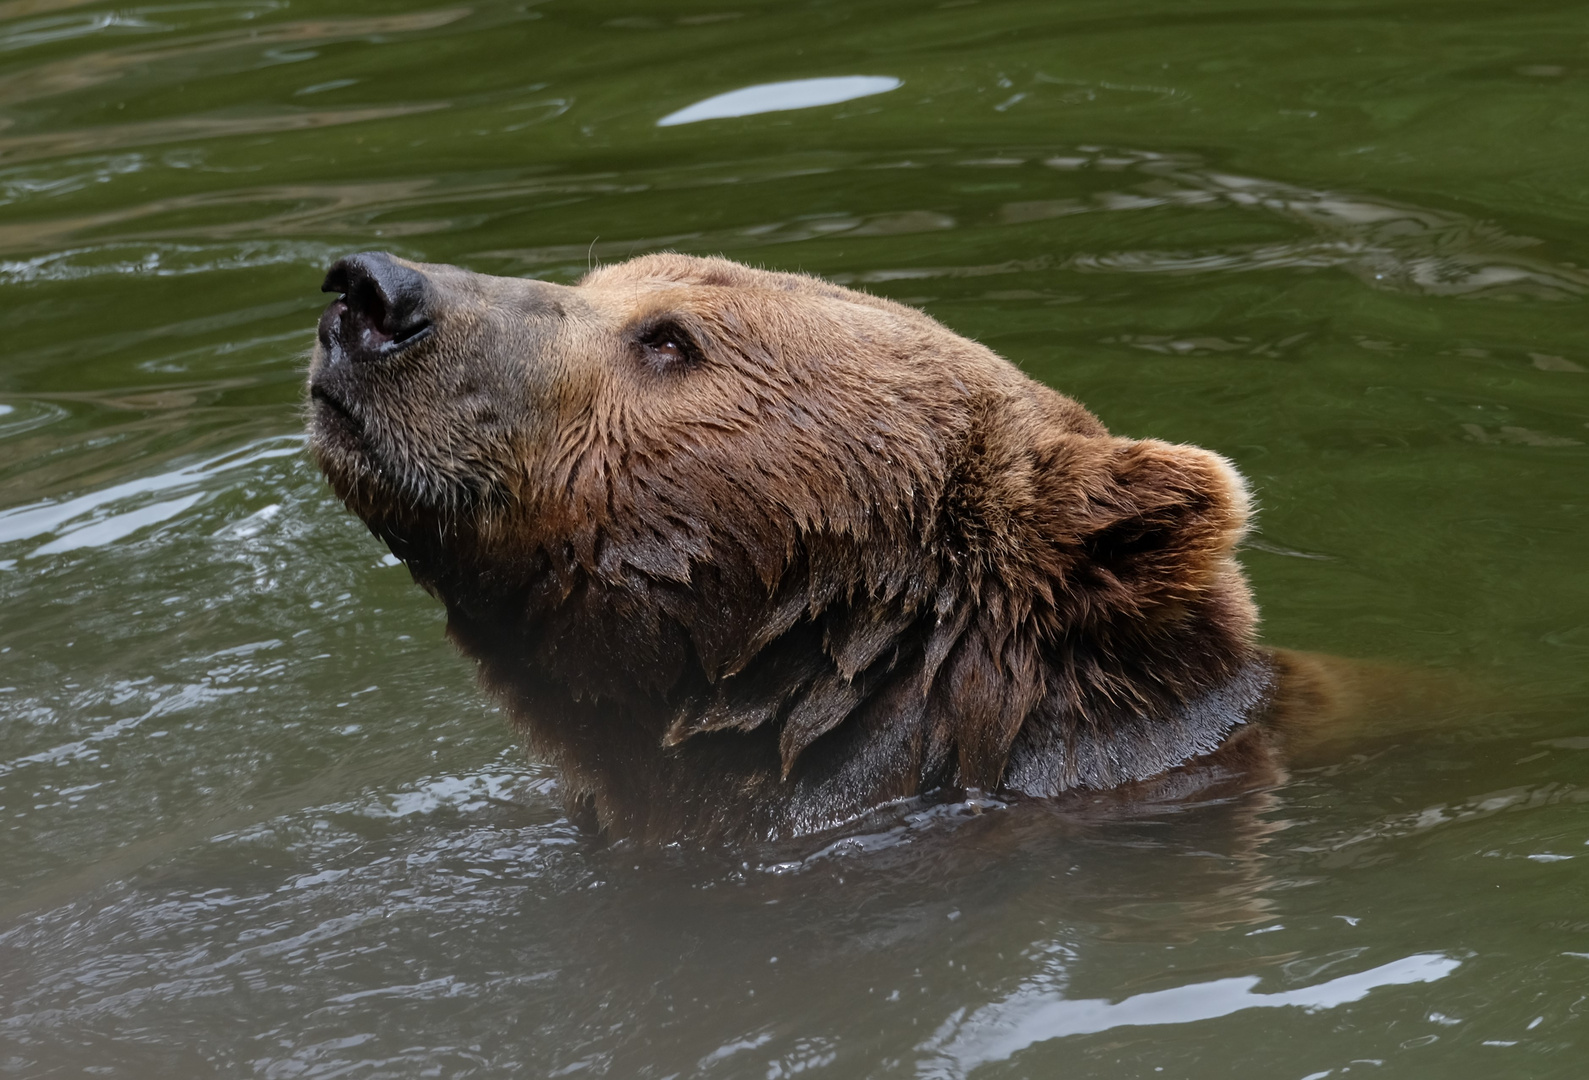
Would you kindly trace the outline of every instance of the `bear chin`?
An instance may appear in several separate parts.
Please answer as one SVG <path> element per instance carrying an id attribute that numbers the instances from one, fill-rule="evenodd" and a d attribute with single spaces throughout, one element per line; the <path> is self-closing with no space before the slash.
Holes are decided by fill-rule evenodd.
<path id="1" fill-rule="evenodd" d="M 1257 613 L 1234 553 L 1250 517 L 1247 485 L 1225 458 L 1195 447 L 1113 436 L 1084 408 L 916 310 L 809 277 L 666 253 L 598 269 L 574 286 L 498 278 L 366 252 L 335 263 L 309 375 L 311 449 L 338 495 L 447 607 L 449 632 L 535 753 L 557 765 L 571 816 L 612 838 L 723 844 L 833 830 L 895 800 L 973 790 L 1003 797 L 1054 797 L 1106 791 L 1197 791 L 1235 776 L 1266 785 L 1282 774 L 1283 711 L 1303 664 L 1255 645 Z"/>

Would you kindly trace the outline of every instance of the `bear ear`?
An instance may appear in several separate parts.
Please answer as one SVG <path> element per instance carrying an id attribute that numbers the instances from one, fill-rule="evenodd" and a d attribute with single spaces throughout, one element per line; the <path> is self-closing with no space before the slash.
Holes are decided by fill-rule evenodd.
<path id="1" fill-rule="evenodd" d="M 1250 499 L 1245 481 L 1226 459 L 1201 448 L 1158 441 L 1062 435 L 1035 448 L 1034 497 L 1038 527 L 1050 544 L 1056 565 L 1050 567 L 1061 606 L 1070 606 L 1074 624 L 1164 614 L 1210 596 L 1223 584 L 1240 582 L 1232 556 L 1249 523 Z M 1248 608 L 1244 583 L 1239 588 L 1237 608 Z"/>

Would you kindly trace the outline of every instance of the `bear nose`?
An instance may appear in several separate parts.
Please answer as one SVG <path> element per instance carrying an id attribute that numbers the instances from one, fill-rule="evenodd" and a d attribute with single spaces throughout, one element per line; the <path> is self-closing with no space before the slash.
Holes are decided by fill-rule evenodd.
<path id="1" fill-rule="evenodd" d="M 376 359 L 387 356 L 424 334 L 431 326 L 430 316 L 432 288 L 423 273 L 401 264 L 382 252 L 364 252 L 343 257 L 330 267 L 321 290 L 340 294 L 323 315 L 318 329 L 321 342 L 329 350 L 339 350 L 353 360 Z"/>

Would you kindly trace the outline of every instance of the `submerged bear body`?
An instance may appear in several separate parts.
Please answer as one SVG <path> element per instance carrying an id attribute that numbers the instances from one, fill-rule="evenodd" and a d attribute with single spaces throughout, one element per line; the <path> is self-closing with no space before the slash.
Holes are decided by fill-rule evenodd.
<path id="1" fill-rule="evenodd" d="M 596 271 L 575 286 L 485 276 L 366 253 L 333 266 L 310 379 L 312 449 L 336 492 L 447 607 L 450 631 L 536 752 L 559 767 L 571 814 L 613 837 L 711 842 L 791 836 L 831 828 L 890 801 L 954 789 L 1046 797 L 1152 782 L 1199 760 L 1259 769 L 1296 662 L 1255 645 L 1256 611 L 1233 553 L 1249 516 L 1245 484 L 1226 460 L 1199 448 L 1115 437 L 1084 408 L 916 310 L 804 276 L 759 271 L 722 260 L 658 254 Z"/>

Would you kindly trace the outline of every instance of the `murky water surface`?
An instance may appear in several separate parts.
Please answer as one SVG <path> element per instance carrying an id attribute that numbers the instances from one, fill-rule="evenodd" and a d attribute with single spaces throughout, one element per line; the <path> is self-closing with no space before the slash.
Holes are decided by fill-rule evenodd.
<path id="1" fill-rule="evenodd" d="M 1111 1077 L 1578 1077 L 1589 1053 L 1589 574 L 1589 21 L 1581 4 L 968 2 L 335 4 L 258 0 L 112 5 L 66 0 L 3 0 L 0 19 L 0 1070 L 8 1075 Z M 563 821 L 550 774 L 525 760 L 442 636 L 442 613 L 332 499 L 302 452 L 298 389 L 325 266 L 338 253 L 375 247 L 490 272 L 573 280 L 592 262 L 668 247 L 817 272 L 920 306 L 1089 404 L 1117 431 L 1197 442 L 1231 455 L 1256 483 L 1262 524 L 1245 554 L 1273 643 L 1388 661 L 1458 688 L 1432 732 L 1385 734 L 1246 802 L 1098 814 L 1073 807 L 906 806 L 846 840 L 724 854 L 601 849 Z"/>

